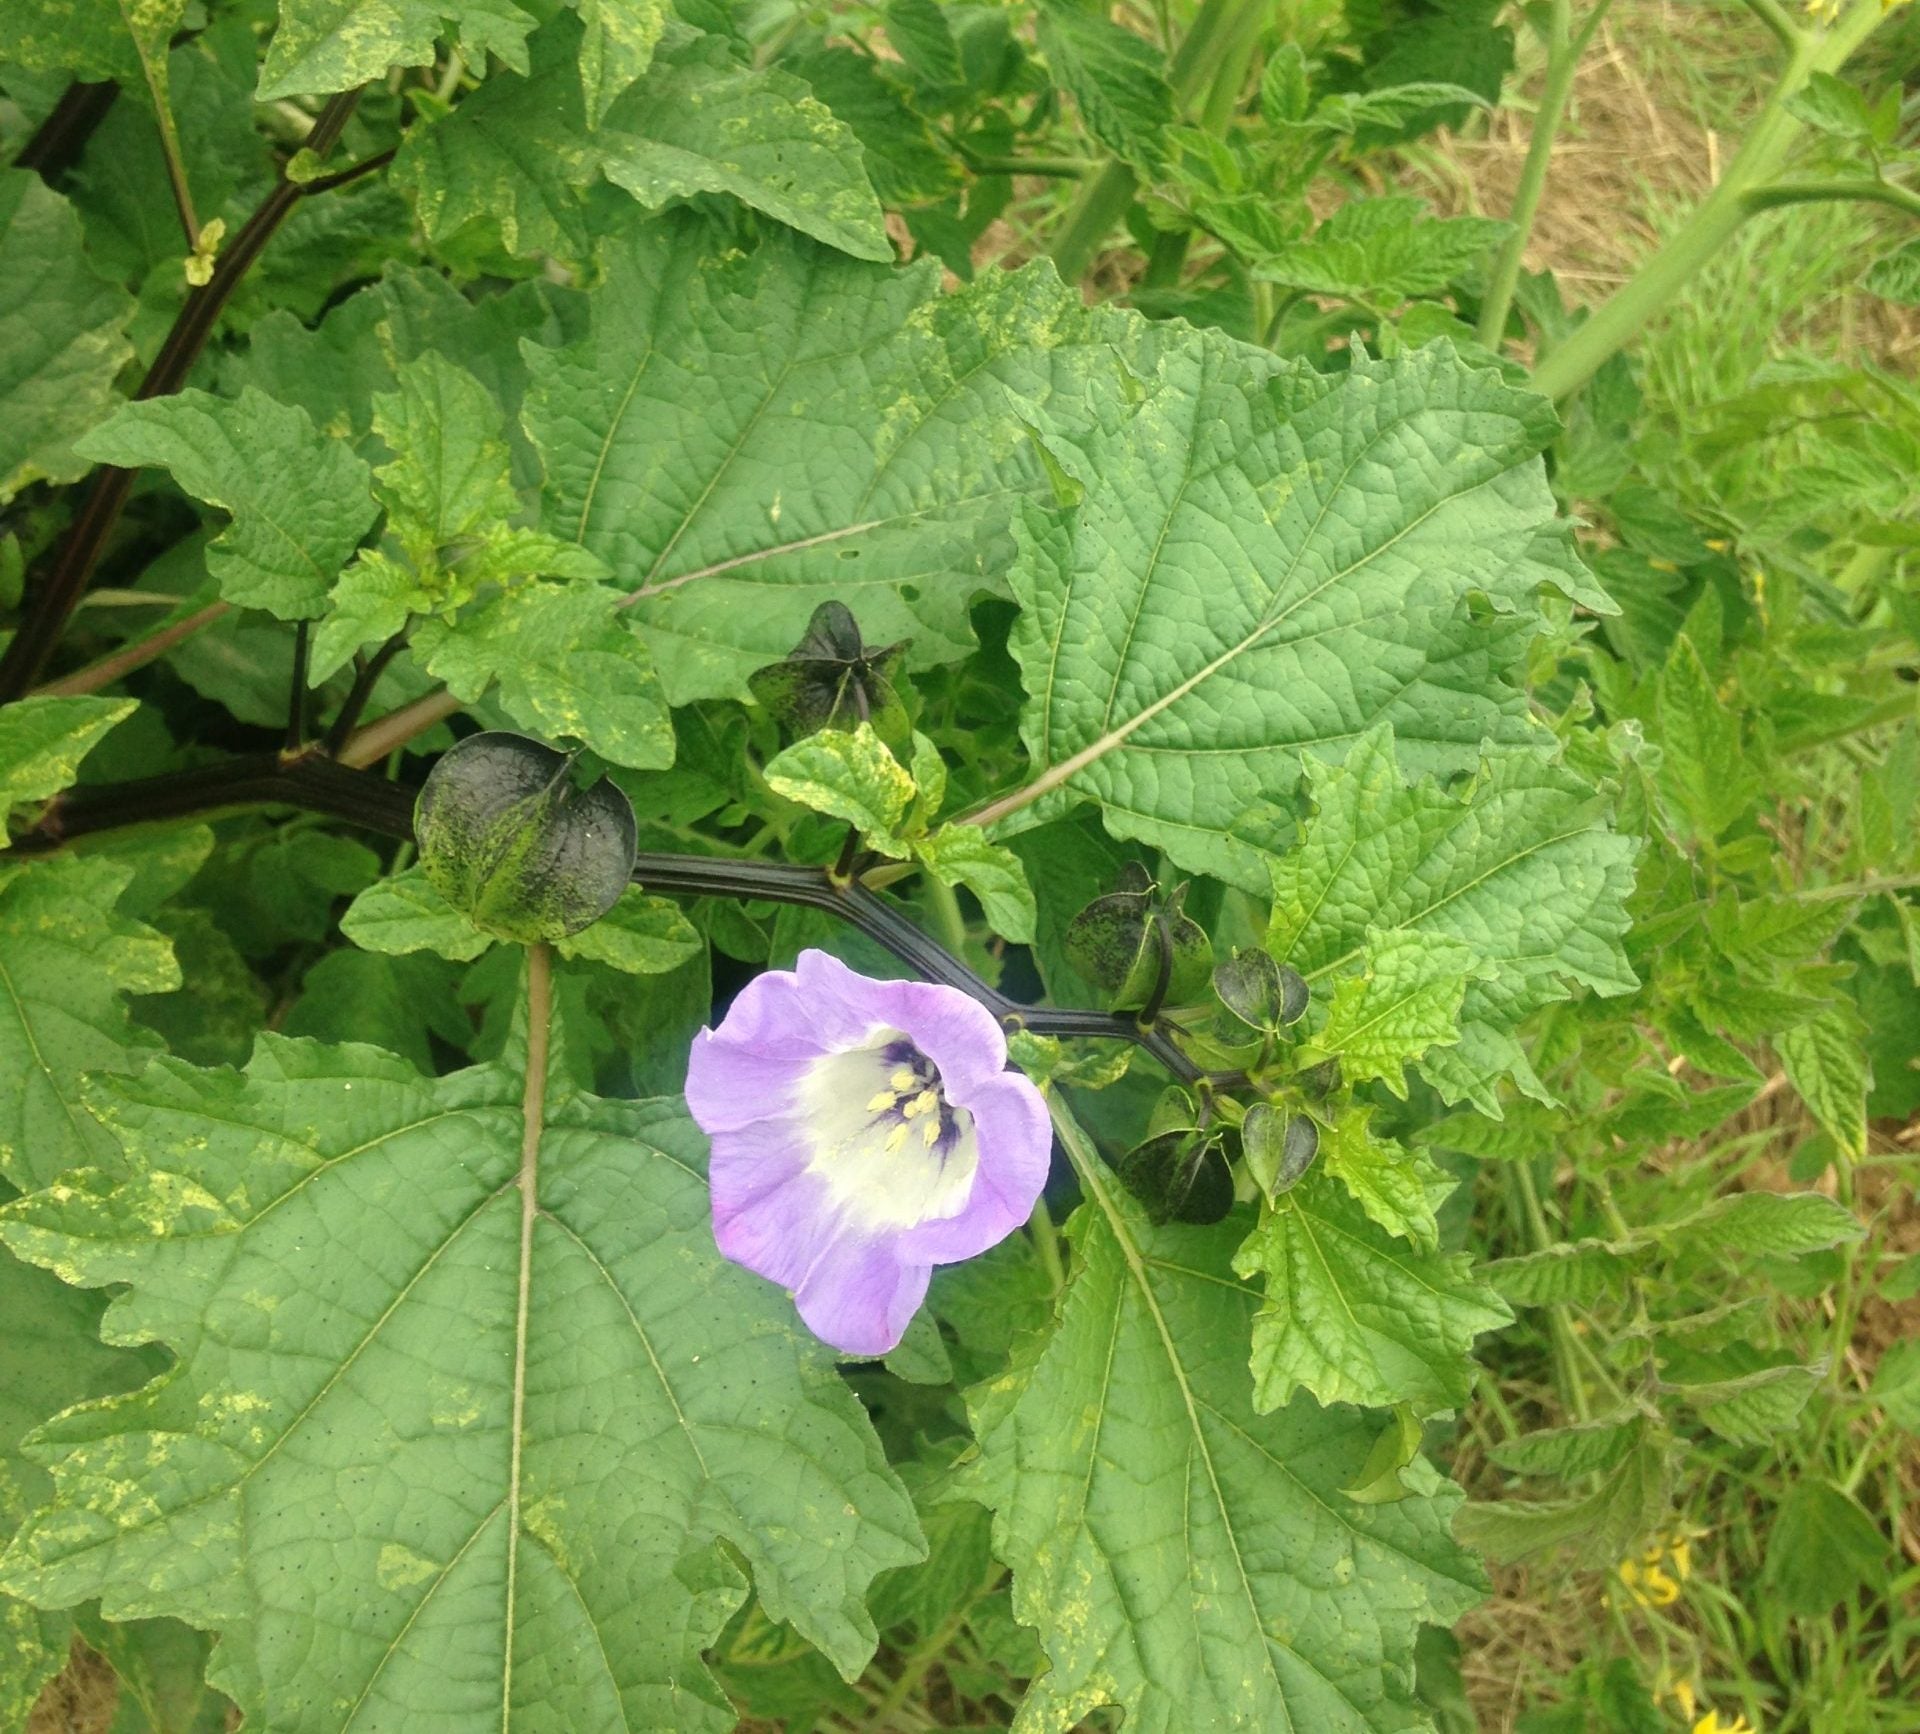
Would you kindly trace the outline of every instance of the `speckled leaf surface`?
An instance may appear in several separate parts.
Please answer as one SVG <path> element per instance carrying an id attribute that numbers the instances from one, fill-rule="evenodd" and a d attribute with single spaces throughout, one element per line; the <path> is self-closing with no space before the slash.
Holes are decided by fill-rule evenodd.
<path id="1" fill-rule="evenodd" d="M 1382 727 L 1357 741 L 1341 766 L 1310 762 L 1307 787 L 1314 808 L 1296 847 L 1268 861 L 1273 903 L 1268 948 L 1316 983 L 1359 967 L 1369 942 L 1397 934 L 1466 948 L 1460 1041 L 1428 1048 L 1415 1062 L 1449 1102 L 1466 1099 L 1497 1118 L 1496 1084 L 1508 1075 L 1536 1094 L 1541 1089 L 1511 1031 L 1521 1018 L 1582 985 L 1604 995 L 1630 992 L 1638 983 L 1622 948 L 1636 844 L 1609 828 L 1607 808 L 1590 786 L 1537 750 L 1491 752 L 1469 784 L 1456 792 L 1402 780 L 1403 751 Z"/>
<path id="2" fill-rule="evenodd" d="M 320 616 L 335 578 L 377 516 L 368 467 L 341 442 L 321 436 L 304 410 L 281 404 L 250 386 L 229 400 L 196 389 L 125 406 L 78 448 L 91 460 L 130 467 L 164 465 L 188 494 L 229 511 L 234 521 L 207 548 L 207 566 L 227 600 L 293 620 Z"/>
<path id="3" fill-rule="evenodd" d="M 1475 1336 L 1511 1322 L 1512 1314 L 1494 1291 L 1471 1275 L 1469 1255 L 1412 1249 L 1379 1227 L 1338 1181 L 1319 1172 L 1274 1200 L 1233 1261 L 1242 1275 L 1264 1279 L 1266 1300 L 1252 1322 L 1255 1400 L 1262 1409 L 1279 1408 L 1304 1388 L 1321 1402 L 1382 1406 L 1409 1401 L 1420 1414 L 1460 1406 L 1470 1395 L 1474 1370 L 1469 1354 Z"/>
<path id="4" fill-rule="evenodd" d="M 132 714 L 135 701 L 84 696 L 41 695 L 28 697 L 0 710 L 0 812 L 17 802 L 41 800 L 74 782 L 80 762 L 108 731 Z"/>
<path id="5" fill-rule="evenodd" d="M 270 101 L 290 96 L 331 94 L 382 78 L 390 67 L 427 65 L 435 59 L 437 39 L 445 28 L 458 33 L 463 50 L 483 61 L 489 50 L 523 72 L 526 66 L 525 38 L 538 20 L 508 0 L 281 0 L 279 20 L 260 75 L 259 100 Z"/>
<path id="6" fill-rule="evenodd" d="M 1031 1687 L 1014 1726 L 1018 1734 L 1069 1730 L 1098 1705 L 1118 1704 L 1138 1734 L 1211 1734 L 1218 1730 L 1385 1734 L 1422 1725 L 1411 1699 L 1412 1648 L 1422 1622 L 1449 1623 L 1479 1598 L 1481 1577 L 1446 1529 L 1460 1495 L 1423 1462 L 1407 1474 L 1415 1494 L 1395 1504 L 1360 1506 L 1341 1495 L 1366 1459 L 1378 1426 L 1361 1412 L 1300 1399 L 1275 1415 L 1256 1415 L 1244 1348 L 1257 1296 L 1234 1279 L 1227 1261 L 1244 1223 L 1153 1229 L 1102 1168 L 1082 1168 L 1093 1196 L 1073 1226 L 1078 1261 L 1055 1328 L 1000 1379 L 970 1394 L 982 1454 L 964 1490 L 994 1507 L 994 1551 L 1012 1566 L 1017 1617 L 1037 1627 L 1051 1666 Z"/>
<path id="7" fill-rule="evenodd" d="M 27 171 L 0 170 L 0 501 L 38 475 L 65 482 L 83 474 L 87 465 L 72 450 L 70 443 L 109 411 L 116 375 L 133 353 L 124 331 L 136 308 L 131 297 L 90 270 L 81 248 L 81 225 L 67 202 Z"/>
<path id="8" fill-rule="evenodd" d="M 1001 591 L 1013 550 L 1007 524 L 1016 498 L 1047 487 L 1017 404 L 1045 397 L 1074 368 L 1076 352 L 1044 353 L 1080 338 L 1086 319 L 1043 268 L 986 276 L 965 291 L 939 297 L 930 265 L 890 272 L 772 237 L 747 260 L 713 257 L 695 227 L 661 224 L 632 237 L 612 252 L 588 339 L 562 351 L 529 352 L 534 377 L 523 419 L 548 464 L 546 527 L 577 538 L 611 565 L 630 600 L 629 617 L 652 645 L 671 702 L 747 694 L 747 675 L 791 650 L 821 601 L 843 600 L 870 644 L 910 638 L 916 665 L 954 660 L 972 646 L 967 605 L 981 591 Z"/>
<path id="9" fill-rule="evenodd" d="M 1013 644 L 1029 699 L 1023 729 L 1043 799 L 1026 810 L 1033 823 L 1095 798 L 1111 830 L 1162 847 L 1181 865 L 1265 891 L 1258 809 L 1294 790 L 1305 757 L 1338 758 L 1375 722 L 1393 724 L 1410 768 L 1427 777 L 1471 769 L 1484 742 L 1526 738 L 1519 665 L 1543 580 L 1588 592 L 1565 550 L 1538 452 L 1556 430 L 1551 406 L 1436 345 L 1389 363 L 1357 357 L 1350 371 L 1327 375 L 1207 331 L 1135 325 L 1110 387 L 1076 420 L 1077 402 L 1035 416 L 1051 453 L 1083 495 L 1065 514 L 1028 505 L 1012 585 L 1023 610 Z M 1497 610 L 1490 622 L 1469 615 L 1476 594 Z"/>
<path id="10" fill-rule="evenodd" d="M 530 1262 L 521 1266 L 521 1079 L 499 1066 L 432 1081 L 379 1050 L 265 1038 L 245 1075 L 164 1061 L 99 1104 L 126 1150 L 125 1179 L 78 1176 L 6 1209 L 6 1242 L 74 1283 L 129 1285 L 107 1316 L 109 1340 L 166 1342 L 181 1359 L 167 1378 L 50 1426 L 35 1449 L 60 1489 L 0 1563 L 0 1580 L 54 1606 L 98 1595 L 108 1618 L 168 1612 L 223 1633 L 212 1674 L 262 1729 L 466 1734 L 466 1730 L 727 1729 L 734 1719 L 697 1655 L 745 1595 L 744 1556 L 763 1605 L 853 1671 L 873 1650 L 864 1592 L 873 1573 L 921 1554 L 913 1508 L 828 1351 L 799 1331 L 778 1291 L 719 1259 L 710 1237 L 700 1143 L 676 1104 L 551 1098 L 537 1152 Z M 524 1356 L 516 1354 L 517 1295 L 528 1293 Z"/>
<path id="11" fill-rule="evenodd" d="M 160 933 L 114 909 L 135 876 L 133 867 L 109 859 L 66 855 L 0 868 L 0 1176 L 23 1189 L 44 1185 L 70 1167 L 112 1160 L 113 1145 L 81 1099 L 81 1074 L 138 1071 L 158 1045 L 154 1037 L 130 1023 L 124 995 L 171 992 L 182 982 L 171 945 Z"/>

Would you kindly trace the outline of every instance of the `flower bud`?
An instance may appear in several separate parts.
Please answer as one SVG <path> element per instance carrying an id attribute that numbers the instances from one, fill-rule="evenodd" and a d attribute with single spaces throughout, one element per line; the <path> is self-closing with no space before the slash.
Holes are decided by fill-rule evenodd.
<path id="1" fill-rule="evenodd" d="M 1297 1021 L 1307 1009 L 1309 995 L 1306 980 L 1293 968 L 1278 964 L 1268 953 L 1259 950 L 1235 951 L 1232 957 L 1215 968 L 1213 979 L 1215 991 L 1226 1009 L 1251 1028 L 1272 1032 Z"/>
<path id="2" fill-rule="evenodd" d="M 630 881 L 637 845 L 636 821 L 627 795 L 604 778 L 583 789 L 574 779 L 574 758 L 524 736 L 493 730 L 466 738 L 439 759 L 415 804 L 415 826 L 422 867 L 434 888 L 485 933 L 524 943 L 557 939 L 584 929 L 610 909 Z"/>

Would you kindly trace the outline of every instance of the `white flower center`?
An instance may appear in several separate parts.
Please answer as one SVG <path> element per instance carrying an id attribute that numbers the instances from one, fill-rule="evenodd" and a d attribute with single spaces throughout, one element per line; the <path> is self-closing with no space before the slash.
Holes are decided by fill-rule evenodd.
<path id="1" fill-rule="evenodd" d="M 809 1168 L 825 1181 L 841 1213 L 866 1229 L 898 1229 L 954 1216 L 967 1205 L 979 1160 L 973 1116 L 947 1103 L 937 1069 L 900 1030 L 877 1025 L 860 1047 L 824 1056 L 811 1067 L 800 1089 L 800 1111 L 813 1152 Z"/>

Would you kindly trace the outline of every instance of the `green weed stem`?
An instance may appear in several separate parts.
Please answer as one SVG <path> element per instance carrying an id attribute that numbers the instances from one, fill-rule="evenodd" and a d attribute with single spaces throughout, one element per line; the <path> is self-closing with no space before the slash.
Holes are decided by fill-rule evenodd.
<path id="1" fill-rule="evenodd" d="M 1547 182 L 1555 138 L 1566 111 L 1577 70 L 1587 45 L 1608 12 L 1612 0 L 1598 0 L 1577 33 L 1573 30 L 1571 0 L 1552 0 L 1547 27 L 1548 64 L 1527 153 L 1509 217 L 1513 228 L 1497 257 L 1481 312 L 1478 330 L 1479 341 L 1489 349 L 1497 349 L 1505 330 L 1524 257 Z"/>
<path id="2" fill-rule="evenodd" d="M 1796 30 L 1785 66 L 1719 183 L 1637 274 L 1537 366 L 1531 383 L 1546 396 L 1561 400 L 1581 388 L 1608 359 L 1632 340 L 1727 242 L 1754 209 L 1750 196 L 1773 179 L 1805 127 L 1789 110 L 1788 104 L 1816 72 L 1834 73 L 1872 33 L 1886 15 L 1881 0 L 1856 0 L 1829 29 L 1811 34 Z"/>

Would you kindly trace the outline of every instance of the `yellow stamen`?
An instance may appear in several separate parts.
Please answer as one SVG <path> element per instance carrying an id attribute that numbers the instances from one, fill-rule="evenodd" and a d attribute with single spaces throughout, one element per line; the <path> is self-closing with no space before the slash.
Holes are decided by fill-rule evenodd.
<path id="1" fill-rule="evenodd" d="M 888 1134 L 883 1149 L 889 1154 L 897 1153 L 903 1146 L 910 1128 L 904 1120 Z"/>
<path id="2" fill-rule="evenodd" d="M 938 1140 L 941 1128 L 938 1117 L 927 1121 L 923 1128 L 923 1137 L 926 1146 L 930 1149 L 935 1145 Z"/>
<path id="3" fill-rule="evenodd" d="M 916 1087 L 918 1080 L 911 1068 L 903 1066 L 892 1072 L 889 1082 L 892 1089 L 898 1094 L 904 1096 L 913 1092 Z"/>
<path id="4" fill-rule="evenodd" d="M 884 1112 L 893 1108 L 898 1099 L 895 1093 L 889 1090 L 883 1090 L 872 1097 L 867 1104 L 867 1112 L 875 1114 Z"/>
<path id="5" fill-rule="evenodd" d="M 928 1113 L 934 1112 L 938 1105 L 938 1097 L 932 1089 L 922 1091 L 904 1105 L 902 1112 L 905 1119 L 912 1119 Z"/>

